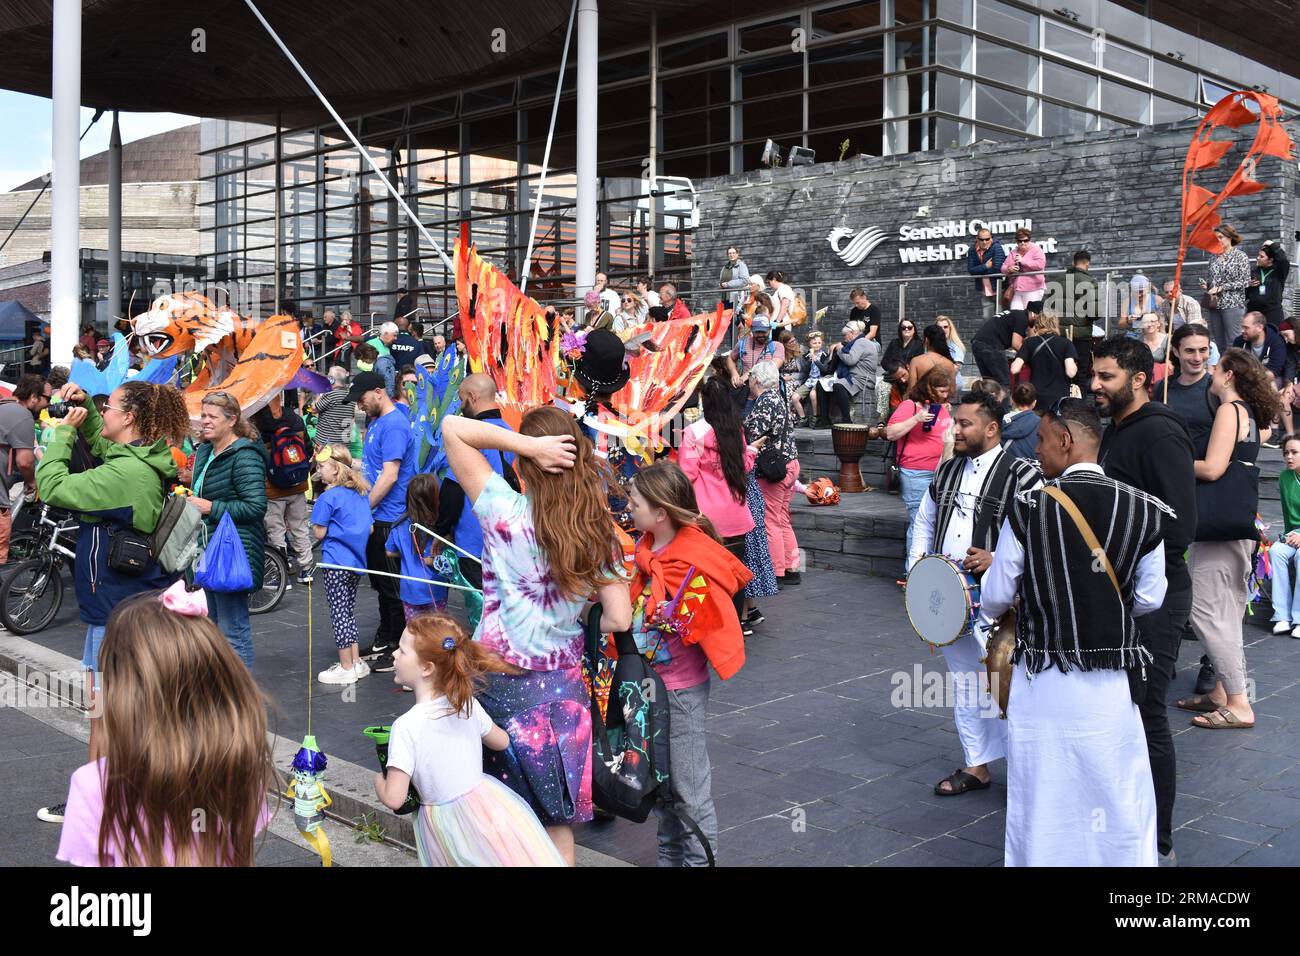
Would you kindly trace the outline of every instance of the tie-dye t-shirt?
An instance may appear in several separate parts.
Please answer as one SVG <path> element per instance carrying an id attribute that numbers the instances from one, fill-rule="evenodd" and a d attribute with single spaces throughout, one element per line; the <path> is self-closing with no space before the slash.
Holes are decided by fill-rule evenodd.
<path id="1" fill-rule="evenodd" d="M 483 531 L 484 547 L 482 557 L 484 609 L 475 638 L 509 662 L 530 671 L 553 671 L 577 666 L 583 654 L 584 636 L 578 618 L 587 598 L 568 599 L 557 587 L 549 571 L 549 562 L 537 544 L 529 501 L 512 489 L 499 474 L 493 474 L 472 507 Z"/>

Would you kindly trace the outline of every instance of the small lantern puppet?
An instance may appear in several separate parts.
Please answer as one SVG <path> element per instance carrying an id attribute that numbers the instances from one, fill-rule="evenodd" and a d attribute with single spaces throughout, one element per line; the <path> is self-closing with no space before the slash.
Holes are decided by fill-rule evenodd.
<path id="1" fill-rule="evenodd" d="M 292 762 L 292 777 L 286 795 L 294 799 L 294 813 L 296 826 L 308 845 L 321 856 L 323 866 L 328 867 L 332 865 L 332 853 L 327 835 L 322 828 L 324 821 L 324 809 L 333 803 L 321 782 L 327 765 L 326 755 L 318 749 L 314 736 L 307 735 Z"/>

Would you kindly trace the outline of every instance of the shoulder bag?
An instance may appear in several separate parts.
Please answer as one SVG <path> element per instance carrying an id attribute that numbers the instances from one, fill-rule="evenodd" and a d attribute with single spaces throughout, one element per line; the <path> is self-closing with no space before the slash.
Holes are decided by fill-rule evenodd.
<path id="1" fill-rule="evenodd" d="M 1242 461 L 1237 457 L 1238 449 L 1242 443 L 1239 439 L 1234 446 L 1232 458 L 1222 476 L 1216 481 L 1196 481 L 1197 526 L 1194 541 L 1211 541 L 1255 540 L 1258 536 L 1255 521 L 1259 497 L 1259 469 L 1252 463 Z"/>
<path id="2" fill-rule="evenodd" d="M 779 483 L 786 479 L 789 460 L 782 451 L 780 447 L 784 440 L 788 431 L 790 411 L 785 391 L 784 381 L 779 381 L 778 386 L 783 414 L 779 439 L 769 441 L 756 457 L 755 466 L 759 476 L 770 482 Z"/>

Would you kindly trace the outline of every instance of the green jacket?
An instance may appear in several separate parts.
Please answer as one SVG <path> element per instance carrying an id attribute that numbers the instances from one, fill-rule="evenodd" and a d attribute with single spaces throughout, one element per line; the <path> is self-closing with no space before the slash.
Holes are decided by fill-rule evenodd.
<path id="1" fill-rule="evenodd" d="M 211 443 L 205 442 L 197 448 L 193 471 L 196 496 L 212 501 L 210 513 L 203 519 L 208 535 L 214 533 L 223 515 L 229 513 L 245 549 L 252 571 L 254 591 L 261 588 L 262 581 L 265 535 L 267 455 L 264 444 L 244 438 L 238 438 L 221 453 L 213 457 Z"/>
<path id="2" fill-rule="evenodd" d="M 103 419 L 88 396 L 83 404 L 88 414 L 79 431 L 95 457 L 102 461 L 102 465 L 74 474 L 69 469 L 77 432 L 65 425 L 58 426 L 36 470 L 37 487 L 42 500 L 52 506 L 80 512 L 83 520 L 96 521 L 106 515 L 123 523 L 129 520 L 136 530 L 145 534 L 152 533 L 162 512 L 165 480 L 169 486 L 176 479 L 177 469 L 168 444 L 163 439 L 148 445 L 127 445 L 105 439 L 102 434 Z"/>
<path id="3" fill-rule="evenodd" d="M 163 506 L 165 481 L 169 487 L 176 476 L 176 467 L 167 443 L 161 440 L 149 445 L 125 445 L 102 437 L 103 421 L 89 397 L 84 404 L 88 414 L 79 431 L 101 464 L 73 473 L 70 466 L 77 434 L 69 425 L 58 425 L 36 470 L 37 493 L 49 505 L 81 513 L 75 548 L 74 577 L 80 619 L 93 626 L 103 626 L 115 606 L 129 595 L 167 587 L 172 578 L 152 560 L 140 575 L 126 575 L 107 567 L 111 538 L 120 526 L 130 525 L 145 535 L 155 530 Z"/>
<path id="4" fill-rule="evenodd" d="M 1062 295 L 1060 305 L 1060 315 L 1062 330 L 1071 327 L 1075 329 L 1073 340 L 1091 338 L 1092 323 L 1099 321 L 1104 311 L 1103 290 L 1096 277 L 1088 271 L 1071 266 L 1066 269 L 1061 281 Z"/>

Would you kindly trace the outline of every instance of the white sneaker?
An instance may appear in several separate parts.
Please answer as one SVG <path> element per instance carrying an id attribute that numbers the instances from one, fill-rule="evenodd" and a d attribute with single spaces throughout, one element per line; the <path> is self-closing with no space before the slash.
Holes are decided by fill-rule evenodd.
<path id="1" fill-rule="evenodd" d="M 1300 626 L 1297 626 L 1291 633 L 1292 638 L 1300 639 Z"/>
<path id="2" fill-rule="evenodd" d="M 369 666 L 365 661 L 359 659 L 354 666 L 354 671 L 356 672 L 358 679 L 366 677 L 372 672 Z"/>
<path id="3" fill-rule="evenodd" d="M 1292 624 L 1287 621 L 1279 621 L 1273 626 L 1273 635 L 1282 635 L 1292 630 Z"/>
<path id="4" fill-rule="evenodd" d="M 337 662 L 328 669 L 319 673 L 318 678 L 319 682 L 326 684 L 339 685 L 354 684 L 358 679 L 358 675 L 355 669 L 351 668 L 345 669 Z"/>

